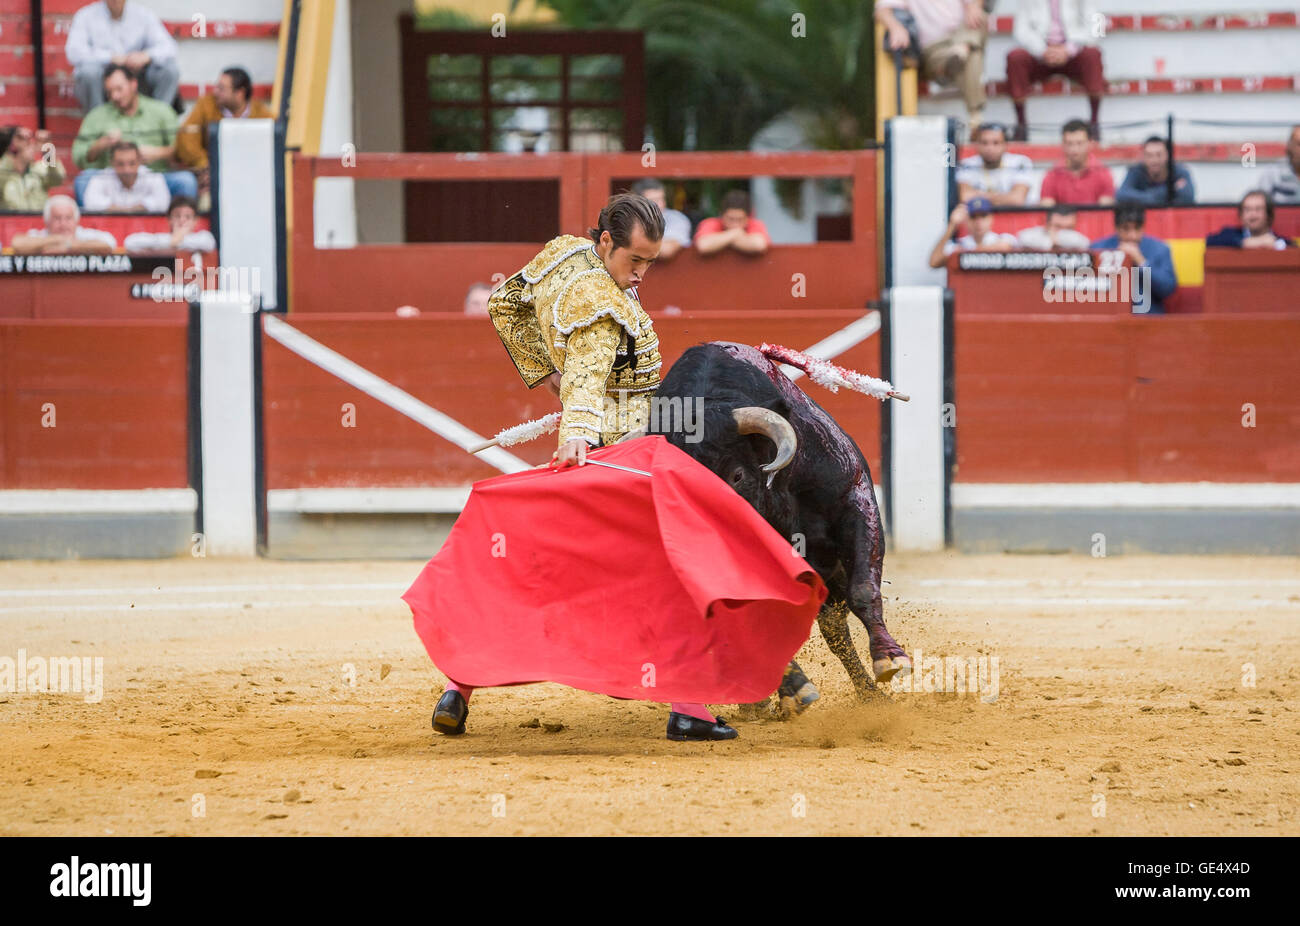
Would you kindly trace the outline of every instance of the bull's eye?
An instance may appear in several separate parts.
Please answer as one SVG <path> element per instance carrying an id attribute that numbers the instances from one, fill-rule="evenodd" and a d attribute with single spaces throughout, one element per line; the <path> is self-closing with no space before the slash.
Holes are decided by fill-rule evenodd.
<path id="1" fill-rule="evenodd" d="M 730 472 L 729 479 L 731 485 L 736 486 L 740 484 L 744 480 L 745 474 L 744 468 L 741 466 L 737 466 Z"/>

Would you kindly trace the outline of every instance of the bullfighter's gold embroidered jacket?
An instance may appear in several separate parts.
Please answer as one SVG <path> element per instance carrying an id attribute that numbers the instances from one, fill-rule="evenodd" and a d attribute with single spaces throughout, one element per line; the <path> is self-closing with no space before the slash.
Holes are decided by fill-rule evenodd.
<path id="1" fill-rule="evenodd" d="M 499 335 L 525 384 L 532 389 L 556 371 L 561 372 L 560 397 L 563 407 L 559 430 L 559 445 L 578 437 L 591 444 L 612 443 L 627 433 L 648 423 L 651 397 L 660 380 L 661 360 L 657 337 L 650 318 L 632 292 L 622 291 L 606 270 L 590 239 L 566 235 L 552 239 L 528 265 L 504 282 L 490 295 L 488 309 Z"/>

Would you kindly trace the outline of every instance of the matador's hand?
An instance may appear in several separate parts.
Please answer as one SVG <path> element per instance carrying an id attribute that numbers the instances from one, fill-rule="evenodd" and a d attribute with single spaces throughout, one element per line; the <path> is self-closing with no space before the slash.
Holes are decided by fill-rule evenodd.
<path id="1" fill-rule="evenodd" d="M 586 461 L 586 455 L 588 444 L 585 440 L 579 438 L 569 440 L 556 451 L 552 458 L 551 467 L 563 469 L 571 465 L 584 465 Z"/>

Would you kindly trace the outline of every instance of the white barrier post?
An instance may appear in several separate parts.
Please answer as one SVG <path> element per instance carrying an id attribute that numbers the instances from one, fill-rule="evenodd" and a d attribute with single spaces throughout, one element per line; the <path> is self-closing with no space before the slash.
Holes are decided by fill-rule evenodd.
<path id="1" fill-rule="evenodd" d="M 891 514 L 889 528 L 895 549 L 902 551 L 932 551 L 944 548 L 946 517 L 945 413 L 944 400 L 944 289 L 932 286 L 906 286 L 890 290 L 889 357 L 891 382 L 911 395 L 911 402 L 891 407 L 888 485 Z"/>
<path id="2" fill-rule="evenodd" d="M 888 413 L 888 527 L 895 550 L 934 551 L 945 546 L 948 504 L 946 451 L 956 410 L 945 406 L 945 356 L 951 347 L 945 343 L 944 270 L 929 267 L 928 255 L 948 220 L 952 170 L 956 162 L 956 147 L 949 120 L 941 116 L 892 118 L 886 127 L 886 278 L 888 289 L 888 379 L 912 397 L 908 404 L 893 403 Z"/>
<path id="3" fill-rule="evenodd" d="M 249 296 L 206 292 L 201 299 L 198 315 L 199 333 L 199 383 L 202 531 L 208 556 L 256 556 L 258 538 L 255 338 L 259 337 L 258 319 Z"/>

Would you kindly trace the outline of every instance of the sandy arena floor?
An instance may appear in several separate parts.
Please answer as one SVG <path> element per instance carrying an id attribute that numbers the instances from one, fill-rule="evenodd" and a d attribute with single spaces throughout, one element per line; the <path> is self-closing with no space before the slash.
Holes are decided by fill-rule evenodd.
<path id="1" fill-rule="evenodd" d="M 486 690 L 475 696 L 466 737 L 433 735 L 429 714 L 444 681 L 425 656 L 400 595 L 421 563 L 156 562 L 0 563 L 0 657 L 103 657 L 103 695 L 0 690 L 0 834 L 1032 834 L 1300 834 L 1300 561 L 1293 558 L 1169 557 L 965 557 L 954 554 L 887 558 L 886 620 L 903 646 L 930 656 L 998 657 L 997 695 L 902 692 L 888 703 L 858 704 L 839 665 L 816 634 L 799 657 L 824 697 L 798 720 L 739 722 L 740 740 L 715 744 L 680 744 L 663 739 L 667 707 L 612 699 L 551 685 Z"/>

